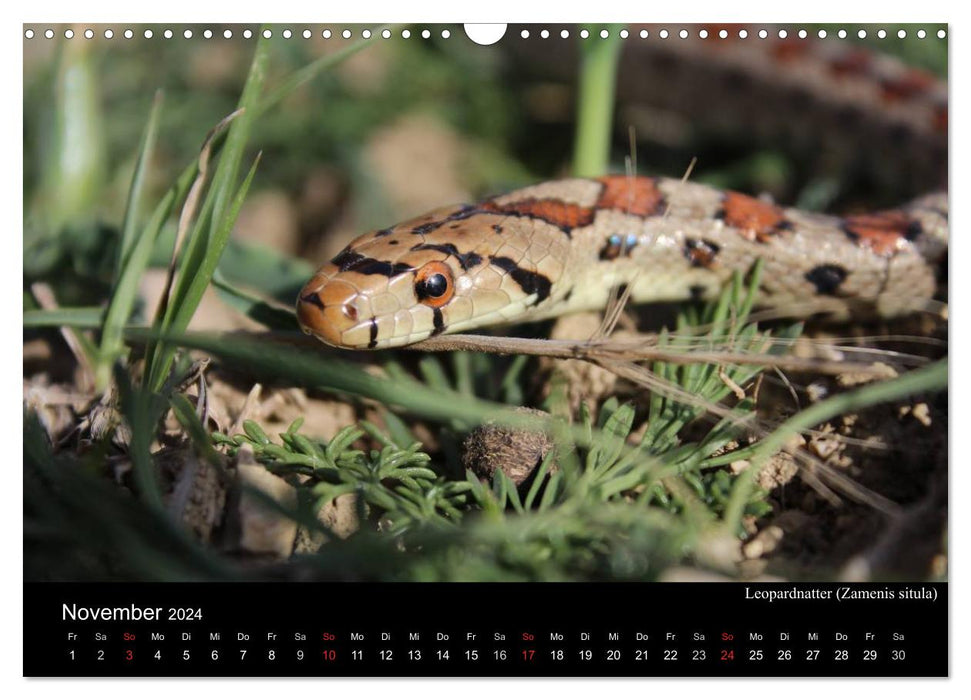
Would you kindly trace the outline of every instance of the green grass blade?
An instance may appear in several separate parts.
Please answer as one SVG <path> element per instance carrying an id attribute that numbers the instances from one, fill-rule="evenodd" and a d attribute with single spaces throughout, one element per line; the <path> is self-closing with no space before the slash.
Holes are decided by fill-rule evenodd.
<path id="1" fill-rule="evenodd" d="M 37 328 L 59 326 L 68 326 L 76 328 L 97 328 L 101 326 L 104 315 L 104 309 L 100 307 L 67 307 L 49 310 L 37 309 L 23 312 L 23 328 Z"/>
<path id="2" fill-rule="evenodd" d="M 124 325 L 130 316 L 137 296 L 139 283 L 147 266 L 156 240 L 165 222 L 169 217 L 180 192 L 178 187 L 171 189 L 162 199 L 139 236 L 135 232 L 146 172 L 156 139 L 161 103 L 161 93 L 157 93 L 143 137 L 129 193 L 122 234 L 122 245 L 115 285 L 109 305 L 104 317 L 99 355 L 95 375 L 96 386 L 100 391 L 105 388 L 110 378 L 112 365 L 124 351 L 123 336 Z"/>
<path id="3" fill-rule="evenodd" d="M 166 342 L 213 353 L 242 371 L 252 371 L 258 376 L 289 380 L 298 386 L 319 388 L 339 393 L 374 399 L 387 406 L 397 406 L 413 414 L 445 422 L 458 420 L 475 426 L 487 420 L 501 417 L 504 423 L 541 429 L 543 423 L 534 417 L 515 412 L 502 404 L 470 399 L 452 391 L 438 391 L 416 382 L 373 376 L 353 364 L 339 360 L 322 352 L 303 351 L 278 343 L 260 342 L 235 335 L 190 334 L 165 337 Z M 152 332 L 132 331 L 132 337 L 151 338 Z"/>
<path id="4" fill-rule="evenodd" d="M 224 279 L 218 269 L 211 278 L 213 286 L 225 302 L 251 319 L 270 329 L 287 332 L 299 332 L 299 327 L 293 310 L 279 308 L 256 296 L 239 289 Z"/>
<path id="5" fill-rule="evenodd" d="M 206 195 L 199 217 L 191 228 L 184 245 L 184 252 L 178 264 L 178 275 L 170 298 L 159 326 L 162 331 L 180 331 L 186 328 L 207 287 L 228 239 L 237 213 L 255 170 L 255 163 L 241 188 L 233 193 L 240 165 L 249 137 L 265 79 L 269 53 L 267 40 L 261 38 L 258 42 L 235 117 L 228 127 L 228 132 L 211 185 Z M 151 355 L 149 373 L 150 385 L 157 389 L 161 386 L 170 367 L 174 354 L 174 349 L 166 347 Z"/>
<path id="6" fill-rule="evenodd" d="M 127 263 L 136 241 L 137 225 L 143 198 L 145 181 L 157 138 L 159 120 L 163 99 L 163 94 L 160 89 L 155 95 L 139 148 L 134 171 L 129 189 L 123 221 L 121 241 L 115 276 L 116 280 L 120 276 Z"/>
<path id="7" fill-rule="evenodd" d="M 575 140 L 573 172 L 576 177 L 593 177 L 603 175 L 607 170 L 609 162 L 610 139 L 613 126 L 613 109 L 617 67 L 621 46 L 619 32 L 623 25 L 591 25 L 587 27 L 591 34 L 590 38 L 580 41 L 581 58 L 578 93 L 577 116 L 577 128 Z M 601 40 L 599 33 L 603 29 L 609 30 L 609 37 Z"/>

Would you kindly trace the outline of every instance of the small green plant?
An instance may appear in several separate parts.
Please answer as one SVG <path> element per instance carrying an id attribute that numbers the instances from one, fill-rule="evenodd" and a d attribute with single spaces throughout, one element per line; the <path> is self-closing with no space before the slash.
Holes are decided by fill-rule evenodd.
<path id="1" fill-rule="evenodd" d="M 280 443 L 273 442 L 253 420 L 243 423 L 244 433 L 230 437 L 216 432 L 212 436 L 216 444 L 226 446 L 228 454 L 235 455 L 241 445 L 249 445 L 258 459 L 274 473 L 282 475 L 299 474 L 313 479 L 308 487 L 318 507 L 345 494 L 354 494 L 393 524 L 391 534 L 400 534 L 416 526 L 452 526 L 460 519 L 469 485 L 457 482 L 446 482 L 432 467 L 429 455 L 421 451 L 421 443 L 413 442 L 403 449 L 369 423 L 362 423 L 362 429 L 347 425 L 329 443 L 311 439 L 298 432 L 304 420 L 298 418 L 280 437 Z M 367 433 L 383 447 L 365 452 L 351 446 Z"/>

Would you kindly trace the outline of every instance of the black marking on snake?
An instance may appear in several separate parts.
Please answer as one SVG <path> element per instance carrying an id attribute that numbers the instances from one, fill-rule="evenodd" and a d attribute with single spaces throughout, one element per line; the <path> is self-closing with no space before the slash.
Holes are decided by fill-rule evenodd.
<path id="1" fill-rule="evenodd" d="M 442 312 L 440 308 L 433 308 L 433 320 L 434 330 L 432 331 L 431 336 L 435 336 L 444 332 L 446 328 L 443 318 Z"/>
<path id="2" fill-rule="evenodd" d="M 391 263 L 387 261 L 382 261 L 374 259 L 366 259 L 351 267 L 350 270 L 359 274 L 368 275 L 383 275 L 390 278 L 413 270 L 414 268 L 406 263 Z"/>
<path id="3" fill-rule="evenodd" d="M 376 319 L 377 318 L 372 316 L 370 320 L 369 337 L 368 349 L 372 349 L 376 347 L 377 343 L 378 327 Z"/>
<path id="4" fill-rule="evenodd" d="M 406 263 L 393 263 L 370 258 L 346 248 L 330 261 L 331 263 L 338 266 L 341 273 L 350 271 L 365 275 L 379 274 L 390 278 L 414 269 Z"/>
<path id="5" fill-rule="evenodd" d="M 399 243 L 400 242 L 396 239 L 394 239 L 387 242 L 390 245 L 398 245 Z"/>
<path id="6" fill-rule="evenodd" d="M 629 257 L 632 251 L 639 244 L 639 237 L 635 234 L 628 234 L 624 236 L 616 234 L 612 234 L 608 238 L 605 244 L 599 254 L 599 259 L 608 261 L 616 259 L 622 255 Z"/>
<path id="7" fill-rule="evenodd" d="M 394 232 L 394 227 L 390 227 L 377 232 L 374 237 L 379 238 L 385 237 L 389 235 Z"/>
<path id="8" fill-rule="evenodd" d="M 549 297 L 552 284 L 550 280 L 542 274 L 519 267 L 511 258 L 490 256 L 490 263 L 510 274 L 511 278 L 520 286 L 524 293 L 538 295 L 532 305 L 537 305 L 544 300 Z"/>
<path id="9" fill-rule="evenodd" d="M 365 256 L 350 249 L 350 248 L 346 248 L 331 260 L 331 263 L 339 267 L 341 272 L 345 272 L 355 264 L 367 258 Z"/>
<path id="10" fill-rule="evenodd" d="M 451 222 L 467 219 L 476 214 L 481 213 L 474 205 L 466 205 L 457 211 L 443 219 L 438 221 L 434 221 L 414 227 L 411 231 L 412 234 L 423 235 L 431 232 Z"/>
<path id="11" fill-rule="evenodd" d="M 704 300 L 707 290 L 707 288 L 703 285 L 697 284 L 689 286 L 689 291 L 690 299 L 694 302 L 699 302 Z"/>
<path id="12" fill-rule="evenodd" d="M 412 247 L 410 251 L 431 250 L 435 250 L 456 258 L 459 262 L 463 270 L 467 270 L 471 267 L 479 265 L 482 261 L 482 257 L 476 253 L 471 251 L 467 253 L 460 253 L 454 244 L 448 243 L 442 244 L 419 244 Z"/>
<path id="13" fill-rule="evenodd" d="M 683 250 L 684 255 L 690 263 L 692 267 L 710 268 L 714 262 L 720 250 L 720 246 L 712 241 L 705 239 L 686 238 Z"/>
<path id="14" fill-rule="evenodd" d="M 308 303 L 318 307 L 319 309 L 324 309 L 324 305 L 317 292 L 312 292 L 308 294 L 300 297 L 300 301 Z"/>
<path id="15" fill-rule="evenodd" d="M 918 220 L 915 219 L 910 221 L 903 233 L 903 237 L 909 242 L 913 242 L 919 238 L 924 231 L 922 223 Z"/>
<path id="16" fill-rule="evenodd" d="M 822 295 L 835 296 L 840 286 L 848 276 L 847 270 L 839 265 L 831 264 L 824 264 L 815 267 L 805 274 L 805 278 L 815 286 L 818 293 Z"/>
<path id="17" fill-rule="evenodd" d="M 497 224 L 493 224 L 492 227 L 495 233 L 500 234 L 503 232 L 503 228 L 501 225 Z"/>

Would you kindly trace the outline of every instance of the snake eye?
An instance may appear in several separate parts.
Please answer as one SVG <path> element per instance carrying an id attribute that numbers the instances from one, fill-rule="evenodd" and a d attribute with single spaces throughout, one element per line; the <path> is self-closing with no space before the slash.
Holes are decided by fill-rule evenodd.
<path id="1" fill-rule="evenodd" d="M 434 308 L 441 307 L 452 298 L 454 291 L 451 271 L 448 266 L 441 262 L 430 262 L 418 270 L 415 279 L 415 292 L 418 299 L 423 303 Z"/>

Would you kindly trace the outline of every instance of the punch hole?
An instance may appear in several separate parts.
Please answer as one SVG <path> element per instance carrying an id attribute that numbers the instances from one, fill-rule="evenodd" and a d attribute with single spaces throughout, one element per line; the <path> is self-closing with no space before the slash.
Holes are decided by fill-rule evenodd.
<path id="1" fill-rule="evenodd" d="M 683 29 L 679 31 L 679 37 L 683 40 L 687 39 L 689 35 L 688 31 L 685 29 Z"/>
<path id="2" fill-rule="evenodd" d="M 743 39 L 747 39 L 748 38 L 748 34 L 747 30 L 743 29 L 740 29 L 738 33 L 739 38 Z"/>
<path id="3" fill-rule="evenodd" d="M 659 32 L 659 37 L 662 39 L 667 39 L 669 35 L 668 30 L 662 28 Z"/>
<path id="4" fill-rule="evenodd" d="M 937 33 L 937 38 L 942 39 L 946 38 L 947 34 L 947 33 L 944 29 L 940 29 Z"/>
<path id="5" fill-rule="evenodd" d="M 800 39 L 806 39 L 808 36 L 808 31 L 804 29 L 800 29 L 797 34 Z"/>
<path id="6" fill-rule="evenodd" d="M 540 35 L 542 39 L 546 39 L 548 38 L 550 34 L 548 30 L 544 29 L 540 32 Z"/>
<path id="7" fill-rule="evenodd" d="M 171 29 L 165 29 L 163 33 L 163 37 L 166 39 L 171 39 L 174 35 Z"/>
<path id="8" fill-rule="evenodd" d="M 268 29 L 266 29 L 262 32 L 263 38 L 268 39 L 272 37 L 272 31 Z"/>
<path id="9" fill-rule="evenodd" d="M 579 34 L 580 34 L 581 39 L 585 39 L 589 38 L 589 31 L 586 29 L 582 29 Z"/>
<path id="10" fill-rule="evenodd" d="M 906 30 L 902 29 L 899 29 L 897 33 L 897 38 L 902 39 L 906 38 L 907 34 Z"/>
<path id="11" fill-rule="evenodd" d="M 481 23 L 471 24 L 462 25 L 466 35 L 470 40 L 479 45 L 485 46 L 494 44 L 501 40 L 505 34 L 507 28 L 507 24 L 485 24 Z M 542 38 L 547 38 L 549 34 L 547 30 L 543 30 L 541 34 Z"/>
<path id="12" fill-rule="evenodd" d="M 332 35 L 332 31 L 328 29 L 324 29 L 321 34 L 322 38 L 326 39 L 330 39 Z"/>
<path id="13" fill-rule="evenodd" d="M 600 33 L 600 37 L 603 39 L 607 39 L 609 36 L 609 31 L 605 29 L 602 29 Z"/>
<path id="14" fill-rule="evenodd" d="M 384 29 L 381 34 L 382 38 L 386 39 L 390 39 L 391 37 L 391 31 L 388 29 Z"/>
<path id="15" fill-rule="evenodd" d="M 569 31 L 565 29 L 560 31 L 560 35 L 562 39 L 566 39 L 569 38 Z"/>
<path id="16" fill-rule="evenodd" d="M 362 31 L 362 37 L 365 39 L 370 39 L 372 35 L 371 31 L 367 29 L 366 29 Z"/>
<path id="17" fill-rule="evenodd" d="M 448 29 L 444 29 L 441 33 L 441 37 L 444 39 L 448 39 L 451 35 L 449 30 Z"/>
<path id="18" fill-rule="evenodd" d="M 246 39 L 248 39 L 252 38 L 253 34 L 252 30 L 248 29 L 246 29 L 242 32 L 242 36 Z"/>
<path id="19" fill-rule="evenodd" d="M 520 34 L 521 38 L 524 39 L 528 39 L 530 35 L 530 34 L 529 30 L 525 29 L 523 29 Z"/>
<path id="20" fill-rule="evenodd" d="M 788 36 L 788 31 L 784 29 L 780 29 L 778 33 L 778 37 L 781 39 L 786 39 Z"/>
<path id="21" fill-rule="evenodd" d="M 292 31 L 289 29 L 284 29 L 282 33 L 284 39 L 290 39 L 292 36 Z"/>
<path id="22" fill-rule="evenodd" d="M 847 33 L 845 29 L 842 29 L 838 30 L 837 35 L 840 39 L 844 39 L 847 37 Z"/>
<path id="23" fill-rule="evenodd" d="M 885 39 L 887 35 L 887 31 L 883 29 L 879 29 L 876 34 L 879 39 Z"/>
<path id="24" fill-rule="evenodd" d="M 213 31 L 212 30 L 207 28 L 203 32 L 203 38 L 209 40 L 207 39 L 212 39 L 213 35 Z"/>
<path id="25" fill-rule="evenodd" d="M 306 39 L 310 39 L 312 37 L 312 33 L 310 30 L 306 29 L 302 31 L 302 36 L 306 41 Z"/>
<path id="26" fill-rule="evenodd" d="M 917 35 L 918 39 L 922 39 L 926 38 L 927 34 L 925 30 L 921 29 L 917 31 Z"/>
<path id="27" fill-rule="evenodd" d="M 768 34 L 767 30 L 763 29 L 760 29 L 758 33 L 758 37 L 763 40 L 767 38 Z"/>
<path id="28" fill-rule="evenodd" d="M 70 39 L 74 38 L 74 33 L 72 29 L 67 29 L 64 33 L 65 38 Z"/>
<path id="29" fill-rule="evenodd" d="M 401 33 L 401 37 L 406 39 L 410 38 L 411 34 L 410 30 L 406 29 L 403 29 Z"/>
<path id="30" fill-rule="evenodd" d="M 346 39 L 350 39 L 352 35 L 352 34 L 351 30 L 347 29 L 346 29 L 342 31 L 342 38 Z"/>
<path id="31" fill-rule="evenodd" d="M 718 31 L 718 37 L 721 39 L 727 39 L 728 35 L 728 34 L 727 30 L 723 29 Z"/>
<path id="32" fill-rule="evenodd" d="M 858 38 L 863 39 L 867 38 L 867 34 L 866 30 L 862 29 L 860 30 L 859 30 L 857 34 Z"/>
<path id="33" fill-rule="evenodd" d="M 127 28 L 124 32 L 124 37 L 129 40 L 133 38 L 134 34 L 133 30 Z"/>
<path id="34" fill-rule="evenodd" d="M 626 29 L 622 29 L 619 33 L 619 36 L 623 39 L 627 39 L 629 36 L 629 31 L 625 28 Z"/>
<path id="35" fill-rule="evenodd" d="M 26 29 L 24 33 L 25 38 L 30 39 L 34 38 L 34 33 L 32 29 Z"/>
<path id="36" fill-rule="evenodd" d="M 93 38 L 94 34 L 93 30 L 87 28 L 84 32 L 84 37 L 89 40 Z"/>
<path id="37" fill-rule="evenodd" d="M 114 35 L 114 31 L 110 29 L 106 29 L 104 32 L 104 37 L 107 39 L 112 39 Z"/>
<path id="38" fill-rule="evenodd" d="M 648 30 L 646 29 L 642 29 L 639 33 L 640 39 L 644 39 L 648 38 L 649 34 Z"/>
<path id="39" fill-rule="evenodd" d="M 822 29 L 820 29 L 817 33 L 818 38 L 822 39 L 826 39 L 827 34 L 826 30 Z"/>
<path id="40" fill-rule="evenodd" d="M 226 29 L 223 33 L 223 37 L 226 39 L 231 39 L 233 36 L 232 30 Z"/>
<path id="41" fill-rule="evenodd" d="M 186 39 L 191 39 L 193 35 L 192 31 L 190 29 L 186 29 L 183 33 L 183 37 Z"/>
<path id="42" fill-rule="evenodd" d="M 46 30 L 44 35 L 47 39 L 51 39 L 55 36 L 53 30 L 49 29 L 47 30 Z"/>

